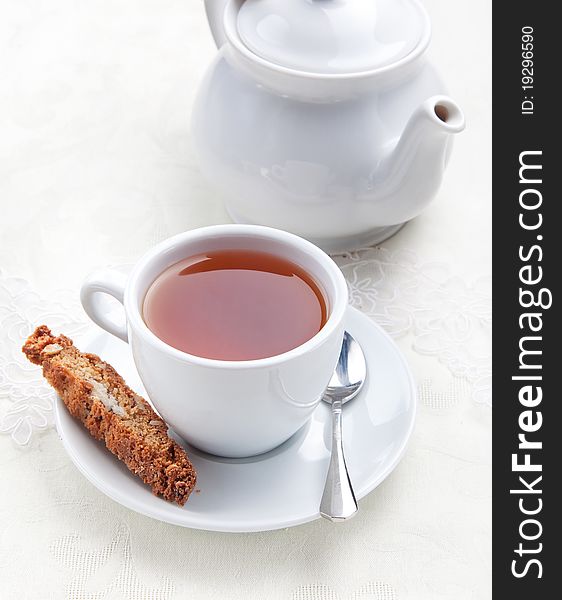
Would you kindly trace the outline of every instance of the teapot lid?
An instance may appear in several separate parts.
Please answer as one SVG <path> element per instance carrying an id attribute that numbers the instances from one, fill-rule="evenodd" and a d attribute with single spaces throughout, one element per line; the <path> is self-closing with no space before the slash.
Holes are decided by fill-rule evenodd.
<path id="1" fill-rule="evenodd" d="M 242 41 L 249 50 L 264 59 L 282 66 L 303 71 L 324 74 L 341 74 L 368 71 L 391 65 L 409 54 L 416 48 L 427 33 L 427 16 L 418 2 L 411 0 L 245 0 L 239 9 L 237 21 L 238 32 Z"/>

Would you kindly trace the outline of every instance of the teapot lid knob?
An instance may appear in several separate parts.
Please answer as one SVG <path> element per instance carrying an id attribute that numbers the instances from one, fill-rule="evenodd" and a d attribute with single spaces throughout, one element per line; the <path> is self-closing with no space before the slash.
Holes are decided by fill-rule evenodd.
<path id="1" fill-rule="evenodd" d="M 240 7 L 237 18 L 238 33 L 245 46 L 259 57 L 282 66 L 311 73 L 332 74 L 344 74 L 374 70 L 391 65 L 410 54 L 429 34 L 429 22 L 426 12 L 417 0 L 245 0 Z"/>

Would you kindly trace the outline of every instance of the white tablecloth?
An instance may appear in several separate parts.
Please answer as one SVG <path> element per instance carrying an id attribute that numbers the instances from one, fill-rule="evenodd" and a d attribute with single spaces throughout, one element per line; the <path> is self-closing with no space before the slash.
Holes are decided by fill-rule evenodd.
<path id="1" fill-rule="evenodd" d="M 419 387 L 419 417 L 409 450 L 393 475 L 360 503 L 360 514 L 349 523 L 337 526 L 321 520 L 295 528 L 258 534 L 221 534 L 177 528 L 142 517 L 107 499 L 79 474 L 65 453 L 52 424 L 52 394 L 33 367 L 25 363 L 18 348 L 38 321 L 74 336 L 89 327 L 76 296 L 84 274 L 106 264 L 130 263 L 155 242 L 184 229 L 229 221 L 220 201 L 199 173 L 190 140 L 189 115 L 196 88 L 214 51 L 201 2 L 192 0 L 2 0 L 0 12 L 0 430 L 0 598 L 53 598 L 360 600 L 484 599 L 491 597 L 491 358 L 490 354 L 491 164 L 491 2 L 487 0 L 424 0 L 435 26 L 430 54 L 446 78 L 452 95 L 466 111 L 468 129 L 460 136 L 441 192 L 429 209 L 381 247 L 337 258 L 349 281 L 352 303 L 377 320 L 395 337 L 411 365 Z"/>

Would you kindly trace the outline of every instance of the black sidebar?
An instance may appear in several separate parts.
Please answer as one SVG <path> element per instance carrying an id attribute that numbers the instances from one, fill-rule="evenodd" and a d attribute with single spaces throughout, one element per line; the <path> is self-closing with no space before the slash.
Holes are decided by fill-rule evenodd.
<path id="1" fill-rule="evenodd" d="M 562 27 L 555 2 L 514 0 L 494 3 L 493 76 L 493 115 L 494 321 L 494 417 L 493 538 L 494 548 L 493 581 L 494 599 L 530 600 L 562 596 L 558 585 L 562 576 L 560 526 L 562 475 L 562 328 L 560 324 L 560 280 L 562 269 L 562 183 L 561 96 Z"/>

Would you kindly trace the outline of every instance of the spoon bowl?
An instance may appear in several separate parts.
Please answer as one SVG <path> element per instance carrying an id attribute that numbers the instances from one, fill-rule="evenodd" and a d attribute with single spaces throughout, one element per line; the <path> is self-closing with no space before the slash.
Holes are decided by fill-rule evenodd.
<path id="1" fill-rule="evenodd" d="M 362 388 L 366 378 L 366 364 L 364 355 L 360 346 L 353 336 L 346 331 L 344 335 L 342 346 L 338 362 L 322 399 L 325 403 L 332 404 L 334 400 L 340 400 L 342 405 L 355 398 Z"/>

